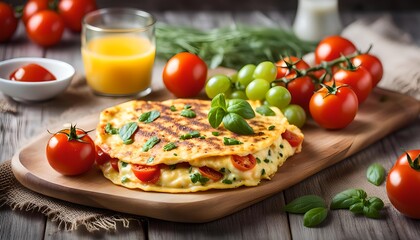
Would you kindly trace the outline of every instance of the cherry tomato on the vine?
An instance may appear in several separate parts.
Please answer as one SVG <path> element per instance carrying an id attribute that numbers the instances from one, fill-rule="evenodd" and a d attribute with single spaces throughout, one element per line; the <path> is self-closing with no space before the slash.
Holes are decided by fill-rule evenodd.
<path id="1" fill-rule="evenodd" d="M 19 81 L 32 82 L 36 82 L 49 81 L 56 80 L 55 76 L 53 74 L 43 67 L 37 64 L 29 64 L 16 69 L 10 76 L 10 80 Z"/>
<path id="2" fill-rule="evenodd" d="M 291 100 L 291 104 L 296 104 L 300 106 L 307 111 L 309 111 L 309 102 L 315 90 L 315 85 L 312 80 L 309 76 L 303 76 L 289 81 L 285 86 L 289 91 L 292 97 Z M 293 56 L 289 56 L 291 57 L 286 57 L 276 63 L 277 69 L 278 70 L 277 75 L 277 79 L 284 77 L 291 79 L 296 76 L 296 71 L 287 68 L 287 64 L 294 64 L 297 69 L 301 70 L 308 69 L 309 65 L 303 60 Z"/>
<path id="3" fill-rule="evenodd" d="M 348 86 L 337 84 L 335 87 L 334 84 L 331 86 L 325 86 L 315 92 L 310 101 L 310 105 L 309 107 L 312 118 L 322 127 L 328 129 L 341 129 L 349 125 L 354 119 L 357 113 L 358 109 L 358 100 L 357 96 L 352 89 Z"/>
<path id="4" fill-rule="evenodd" d="M 393 206 L 401 213 L 411 218 L 420 219 L 420 195 L 418 191 L 420 184 L 420 167 L 419 165 L 420 149 L 415 150 L 410 150 L 400 156 L 397 160 L 395 164 L 391 169 L 388 174 L 386 182 L 386 188 L 388 197 Z"/>
<path id="5" fill-rule="evenodd" d="M 52 46 L 56 44 L 61 40 L 64 29 L 64 22 L 59 14 L 51 10 L 43 10 L 36 13 L 28 19 L 28 21 L 26 25 L 26 29 L 28 36 L 32 41 L 41 46 L 46 47 Z"/>
<path id="6" fill-rule="evenodd" d="M 367 70 L 368 70 L 372 77 L 372 88 L 376 86 L 380 81 L 382 79 L 383 73 L 383 66 L 381 62 L 376 56 L 369 54 L 361 54 L 351 59 L 352 63 L 357 67 L 358 66 L 362 66 Z"/>
<path id="7" fill-rule="evenodd" d="M 330 61 L 340 57 L 343 55 L 345 56 L 353 53 L 356 52 L 356 48 L 352 42 L 347 39 L 337 35 L 333 35 L 335 36 L 330 36 L 323 39 L 318 45 L 315 50 L 315 64 L 319 64 L 323 61 Z"/>
<path id="8" fill-rule="evenodd" d="M 14 10 L 12 6 L 4 2 L 0 2 L 0 43 L 5 42 L 11 39 L 15 32 L 17 28 L 18 24 L 18 20 L 15 16 L 14 14 Z"/>
<path id="9" fill-rule="evenodd" d="M 359 104 L 363 103 L 367 98 L 372 90 L 372 78 L 370 73 L 362 66 L 360 66 L 355 69 L 341 69 L 334 74 L 333 78 L 337 82 L 349 85 L 356 94 L 357 95 Z"/>
<path id="10" fill-rule="evenodd" d="M 297 57 L 293 56 L 288 56 L 290 57 L 285 57 L 277 62 L 276 64 L 277 68 L 277 74 L 276 79 L 277 79 L 288 76 L 289 75 L 295 73 L 295 71 L 291 69 L 288 68 L 287 65 L 293 65 L 298 69 L 300 70 L 307 69 L 310 67 L 305 61 Z"/>
<path id="11" fill-rule="evenodd" d="M 43 10 L 48 10 L 50 5 L 51 0 L 29 0 L 24 6 L 22 14 L 22 19 L 25 25 L 27 25 L 26 24 L 31 16 L 32 16 L 36 13 Z"/>
<path id="12" fill-rule="evenodd" d="M 95 147 L 94 143 L 87 132 L 72 125 L 69 129 L 64 129 L 58 132 L 54 133 L 52 137 L 50 138 L 46 147 L 46 153 L 47 159 L 52 168 L 64 175 L 76 175 L 81 174 L 89 170 L 92 166 L 95 160 Z"/>
<path id="13" fill-rule="evenodd" d="M 58 6 L 58 11 L 60 15 L 63 19 L 65 23 L 66 27 L 75 32 L 80 32 L 82 25 L 81 25 L 84 15 L 92 11 L 97 9 L 96 2 L 95 0 L 60 0 Z"/>
<path id="14" fill-rule="evenodd" d="M 162 74 L 163 81 L 167 89 L 171 92 L 177 97 L 183 98 L 194 97 L 198 95 L 203 88 L 206 82 L 207 74 L 207 66 L 205 62 L 198 56 L 194 54 L 186 52 L 182 52 L 175 55 L 167 62 L 163 70 L 163 76 Z"/>

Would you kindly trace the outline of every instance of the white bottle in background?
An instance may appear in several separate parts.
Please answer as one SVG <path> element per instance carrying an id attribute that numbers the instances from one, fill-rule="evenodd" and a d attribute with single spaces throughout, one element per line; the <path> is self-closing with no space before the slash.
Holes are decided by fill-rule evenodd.
<path id="1" fill-rule="evenodd" d="M 340 20 L 338 8 L 338 0 L 298 0 L 298 6 L 296 16 L 293 25 L 293 29 L 296 35 L 303 40 L 314 41 L 318 41 L 326 36 L 331 35 L 338 34 L 341 32 L 342 28 L 341 20 Z"/>

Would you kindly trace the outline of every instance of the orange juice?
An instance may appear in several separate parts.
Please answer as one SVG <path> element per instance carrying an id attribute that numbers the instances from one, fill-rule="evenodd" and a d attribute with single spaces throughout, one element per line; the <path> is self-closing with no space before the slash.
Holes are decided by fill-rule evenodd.
<path id="1" fill-rule="evenodd" d="M 82 55 L 87 81 L 93 90 L 99 94 L 112 95 L 127 95 L 139 93 L 149 88 L 151 84 L 152 72 L 155 55 L 155 47 L 148 39 L 131 35 L 111 35 L 92 39 L 82 49 Z"/>

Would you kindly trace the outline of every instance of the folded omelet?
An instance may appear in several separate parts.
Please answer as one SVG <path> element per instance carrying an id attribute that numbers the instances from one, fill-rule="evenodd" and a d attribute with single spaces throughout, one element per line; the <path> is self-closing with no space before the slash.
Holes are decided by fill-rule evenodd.
<path id="1" fill-rule="evenodd" d="M 287 120 L 277 108 L 271 108 L 276 116 L 266 116 L 256 113 L 256 117 L 246 120 L 255 133 L 251 135 L 239 135 L 224 128 L 223 124 L 216 129 L 212 128 L 208 120 L 208 115 L 211 105 L 211 101 L 187 99 L 178 99 L 161 102 L 144 101 L 134 100 L 102 110 L 96 132 L 97 136 L 95 142 L 98 148 L 111 159 L 98 165 L 105 177 L 115 184 L 130 188 L 151 191 L 177 193 L 203 191 L 211 189 L 222 189 L 235 188 L 241 186 L 257 186 L 262 179 L 270 179 L 287 158 L 302 150 L 303 133 L 296 126 L 289 124 Z M 250 102 L 253 110 L 260 105 L 256 102 Z"/>

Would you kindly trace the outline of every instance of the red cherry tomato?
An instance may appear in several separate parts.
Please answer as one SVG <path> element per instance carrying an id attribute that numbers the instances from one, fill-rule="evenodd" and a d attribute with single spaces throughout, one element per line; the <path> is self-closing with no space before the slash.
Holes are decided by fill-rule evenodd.
<path id="1" fill-rule="evenodd" d="M 10 80 L 18 81 L 31 82 L 36 82 L 49 81 L 56 80 L 55 76 L 46 69 L 43 67 L 37 64 L 28 64 L 17 69 L 9 76 Z"/>
<path id="2" fill-rule="evenodd" d="M 382 78 L 383 74 L 383 66 L 381 62 L 376 56 L 369 54 L 362 54 L 357 56 L 351 60 L 353 64 L 357 67 L 358 66 L 362 66 L 367 70 L 368 70 L 372 77 L 372 87 L 374 87 L 379 83 Z"/>
<path id="3" fill-rule="evenodd" d="M 246 156 L 232 155 L 231 159 L 234 166 L 234 167 L 238 169 L 238 170 L 245 171 L 249 170 L 255 167 L 256 163 L 256 161 L 255 157 L 251 154 L 250 154 Z"/>
<path id="4" fill-rule="evenodd" d="M 217 181 L 219 181 L 223 176 L 223 174 L 211 168 L 204 166 L 199 168 L 199 171 L 203 176 L 208 178 L 216 182 Z"/>
<path id="5" fill-rule="evenodd" d="M 368 97 L 372 90 L 372 79 L 371 74 L 362 66 L 360 66 L 353 70 L 339 69 L 333 76 L 336 82 L 349 85 L 356 94 L 357 95 L 359 104 L 363 103 Z"/>
<path id="6" fill-rule="evenodd" d="M 315 86 L 311 78 L 307 76 L 303 76 L 292 80 L 288 82 L 285 86 L 289 91 L 292 97 L 291 100 L 291 104 L 295 104 L 299 105 L 307 111 L 309 110 L 309 103 L 310 99 L 315 91 Z M 284 77 L 291 79 L 296 76 L 296 71 L 287 69 L 287 64 L 294 64 L 297 69 L 302 70 L 309 68 L 309 65 L 303 60 L 293 56 L 289 56 L 291 57 L 286 57 L 276 63 L 277 69 L 277 79 Z"/>
<path id="7" fill-rule="evenodd" d="M 5 42 L 11 39 L 15 32 L 17 28 L 18 24 L 18 19 L 15 17 L 13 7 L 8 4 L 4 2 L 0 2 L 0 42 Z"/>
<path id="8" fill-rule="evenodd" d="M 355 52 L 356 48 L 352 42 L 347 39 L 340 36 L 334 35 L 336 36 L 331 36 L 327 37 L 322 40 L 321 41 L 316 48 L 315 53 L 315 64 L 319 64 L 323 61 L 330 61 L 340 57 L 342 55 L 346 56 Z"/>
<path id="9" fill-rule="evenodd" d="M 39 45 L 43 47 L 48 47 L 52 46 L 56 44 L 61 40 L 64 29 L 64 23 L 61 17 L 56 12 L 49 10 L 43 10 L 36 13 L 28 19 L 28 21 L 26 25 L 26 29 L 28 37 L 34 42 Z"/>
<path id="10" fill-rule="evenodd" d="M 83 129 L 78 129 L 74 126 L 71 126 L 70 129 L 64 129 L 56 133 L 50 138 L 46 147 L 46 153 L 47 159 L 52 168 L 64 175 L 76 175 L 81 174 L 89 170 L 92 166 L 95 160 L 95 147 L 94 143 L 87 133 Z"/>
<path id="11" fill-rule="evenodd" d="M 140 181 L 145 182 L 152 183 L 156 183 L 158 180 L 160 176 L 160 166 L 158 165 L 148 165 L 132 164 L 132 167 L 131 167 L 134 174 Z"/>
<path id="12" fill-rule="evenodd" d="M 22 14 L 22 19 L 25 25 L 31 16 L 40 11 L 49 9 L 50 0 L 29 0 L 24 6 Z"/>
<path id="13" fill-rule="evenodd" d="M 419 163 L 420 149 L 415 150 L 410 150 L 400 156 L 395 164 L 388 173 L 386 184 L 386 188 L 388 197 L 393 206 L 401 213 L 411 218 L 420 219 L 420 195 L 418 191 L 420 184 L 420 172 Z M 408 160 L 407 155 L 411 158 L 411 165 Z M 415 163 L 417 160 L 417 166 Z"/>
<path id="14" fill-rule="evenodd" d="M 80 32 L 82 26 L 81 24 L 84 16 L 88 13 L 97 9 L 95 0 L 61 0 L 58 5 L 58 11 L 60 15 L 63 19 L 65 23 L 66 27 L 75 32 Z"/>
<path id="15" fill-rule="evenodd" d="M 111 163 L 112 168 L 118 172 L 119 172 L 119 167 L 118 165 L 119 159 L 115 158 L 111 158 L 110 161 L 110 165 Z"/>
<path id="16" fill-rule="evenodd" d="M 287 64 L 292 65 L 294 65 L 296 68 L 301 70 L 306 69 L 310 67 L 305 61 L 299 58 L 294 56 L 289 56 L 291 57 L 286 57 L 276 63 L 277 69 L 277 74 L 276 79 L 278 79 L 289 75 L 295 73 L 295 71 L 294 70 L 290 70 L 287 66 Z"/>
<path id="17" fill-rule="evenodd" d="M 199 57 L 197 55 L 185 52 L 177 54 L 170 59 L 166 64 L 163 70 L 163 81 L 167 89 L 171 92 L 177 97 L 183 98 L 194 97 L 198 95 L 203 88 L 205 84 L 207 76 L 207 66 L 205 62 Z"/>
<path id="18" fill-rule="evenodd" d="M 342 85 L 337 86 L 332 86 L 333 90 L 329 91 L 326 87 L 323 87 L 316 92 L 315 92 L 310 101 L 310 113 L 313 119 L 322 127 L 328 129 L 341 129 L 345 127 L 351 123 L 355 117 L 357 113 L 358 109 L 358 101 L 357 96 L 352 89 L 348 86 Z"/>
<path id="19" fill-rule="evenodd" d="M 287 130 L 281 134 L 282 138 L 288 141 L 289 143 L 292 147 L 296 147 L 300 145 L 303 140 L 303 138 L 288 130 Z"/>

